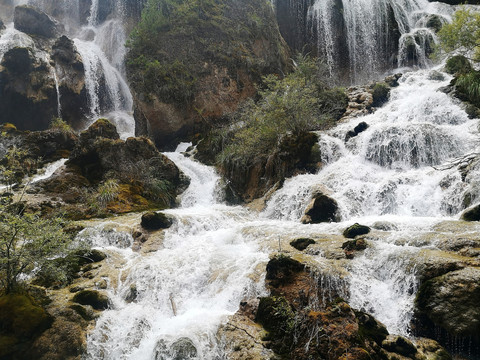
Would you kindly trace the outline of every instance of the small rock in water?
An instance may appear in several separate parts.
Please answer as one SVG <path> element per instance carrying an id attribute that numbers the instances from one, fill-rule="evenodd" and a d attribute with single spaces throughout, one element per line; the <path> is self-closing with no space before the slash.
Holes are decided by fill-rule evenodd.
<path id="1" fill-rule="evenodd" d="M 144 229 L 151 230 L 156 230 L 169 228 L 173 223 L 173 219 L 168 216 L 160 212 L 148 212 L 143 214 L 141 220 L 141 225 Z"/>
<path id="2" fill-rule="evenodd" d="M 344 230 L 343 235 L 343 236 L 347 238 L 352 238 L 352 239 L 359 235 L 364 235 L 369 233 L 371 229 L 367 226 L 361 225 L 357 223 L 356 223 Z"/>
<path id="3" fill-rule="evenodd" d="M 314 224 L 324 222 L 334 222 L 338 220 L 337 214 L 338 206 L 337 202 L 333 199 L 327 196 L 321 192 L 317 192 L 311 202 L 307 207 L 305 211 L 305 214 L 300 221 L 304 224 Z"/>
<path id="4" fill-rule="evenodd" d="M 290 244 L 291 246 L 300 251 L 302 251 L 306 249 L 309 245 L 314 244 L 315 244 L 315 241 L 313 239 L 305 238 L 301 238 L 291 241 Z"/>

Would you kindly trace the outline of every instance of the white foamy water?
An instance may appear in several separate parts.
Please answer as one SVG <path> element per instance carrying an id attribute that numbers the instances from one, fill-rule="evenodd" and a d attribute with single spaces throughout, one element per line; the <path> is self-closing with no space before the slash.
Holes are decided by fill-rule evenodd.
<path id="1" fill-rule="evenodd" d="M 338 202 L 343 228 L 356 222 L 372 226 L 378 220 L 393 224 L 398 231 L 393 231 L 391 236 L 372 240 L 370 248 L 350 262 L 348 269 L 350 273 L 349 300 L 352 306 L 371 313 L 388 327 L 390 332 L 408 335 L 416 287 L 416 272 L 411 260 L 422 244 L 409 245 L 407 240 L 397 241 L 400 234 L 406 240 L 410 234 L 428 232 L 435 223 L 458 214 L 463 209 L 462 198 L 476 182 L 463 182 L 456 166 L 449 168 L 441 165 L 478 149 L 478 120 L 470 120 L 454 100 L 437 89 L 449 83 L 450 77 L 444 74 L 444 80 L 432 80 L 438 77 L 428 69 L 405 74 L 400 81 L 400 86 L 392 90 L 389 102 L 373 114 L 350 120 L 321 135 L 319 143 L 326 166 L 314 175 L 301 175 L 287 180 L 282 188 L 274 194 L 263 214 L 268 217 L 288 221 L 299 221 L 313 193 L 319 186 Z M 369 125 L 368 129 L 344 143 L 346 133 L 363 120 Z"/>
<path id="2" fill-rule="evenodd" d="M 123 253 L 127 260 L 119 287 L 108 289 L 113 303 L 112 309 L 104 312 L 88 340 L 87 359 L 172 359 L 180 357 L 179 343 L 193 347 L 198 359 L 212 359 L 222 355 L 223 351 L 217 344 L 216 334 L 219 324 L 236 311 L 241 300 L 258 294 L 262 287 L 249 277 L 258 264 L 267 260 L 267 254 L 261 252 L 255 238 L 244 234 L 242 230 L 252 217 L 248 211 L 240 207 L 230 207 L 216 203 L 218 175 L 210 168 L 186 158 L 179 153 L 168 153 L 169 157 L 191 178 L 191 185 L 183 195 L 181 208 L 165 211 L 176 219 L 174 224 L 167 230 L 160 250 L 141 256 L 134 253 Z M 137 291 L 136 301 L 129 303 L 125 300 L 133 286 Z"/>

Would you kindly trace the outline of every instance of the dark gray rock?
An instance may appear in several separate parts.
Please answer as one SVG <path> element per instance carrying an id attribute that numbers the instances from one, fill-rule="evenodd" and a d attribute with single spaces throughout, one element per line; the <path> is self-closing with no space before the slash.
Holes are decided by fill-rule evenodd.
<path id="1" fill-rule="evenodd" d="M 311 224 L 325 222 L 334 222 L 338 221 L 338 206 L 337 202 L 333 199 L 326 195 L 321 192 L 317 192 L 313 197 L 312 202 L 306 207 L 305 214 L 300 221 L 305 224 Z"/>
<path id="2" fill-rule="evenodd" d="M 42 11 L 30 6 L 24 5 L 15 7 L 14 16 L 14 28 L 31 35 L 37 35 L 49 38 L 54 38 L 63 31 L 62 26 L 48 15 Z"/>
<path id="3" fill-rule="evenodd" d="M 160 212 L 148 212 L 143 214 L 141 220 L 141 226 L 148 230 L 156 230 L 169 228 L 173 223 L 172 218 Z"/>

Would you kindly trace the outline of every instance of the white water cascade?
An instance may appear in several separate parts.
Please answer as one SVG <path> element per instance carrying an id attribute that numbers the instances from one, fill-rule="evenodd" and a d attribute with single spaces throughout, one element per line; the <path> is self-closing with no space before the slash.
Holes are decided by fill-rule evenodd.
<path id="1" fill-rule="evenodd" d="M 79 1 L 66 1 L 59 4 L 50 0 L 15 0 L 14 5 L 30 4 L 48 13 L 53 13 L 64 27 L 67 35 L 73 39 L 76 48 L 82 59 L 85 70 L 85 79 L 89 109 L 86 127 L 101 116 L 107 118 L 115 124 L 122 138 L 134 135 L 133 102 L 132 96 L 125 79 L 126 30 L 124 24 L 125 10 L 124 0 L 112 1 L 112 8 L 106 19 L 99 19 L 99 8 L 100 4 L 98 0 L 92 1 L 89 9 L 80 9 L 84 4 Z M 7 29 L 0 34 L 0 60 L 6 51 L 17 46 L 29 47 L 36 51 L 36 46 L 31 37 L 14 29 L 12 24 L 8 24 Z M 58 112 L 61 116 L 61 90 L 58 86 L 59 81 L 54 70 L 52 70 L 52 76 L 55 80 L 57 88 Z M 89 14 L 88 18 L 81 20 L 86 10 Z M 50 62 L 48 58 L 46 63 Z"/>
<path id="2" fill-rule="evenodd" d="M 129 250 L 114 248 L 125 259 L 117 287 L 108 289 L 114 306 L 102 315 L 88 340 L 87 359 L 208 359 L 221 358 L 222 350 L 217 344 L 216 333 L 219 325 L 227 315 L 234 313 L 242 299 L 259 294 L 261 285 L 249 277 L 258 264 L 267 260 L 267 254 L 260 251 L 256 239 L 241 232 L 246 222 L 251 221 L 252 215 L 242 207 L 229 207 L 216 202 L 219 178 L 212 169 L 191 160 L 178 153 L 169 153 L 169 157 L 191 178 L 190 188 L 183 195 L 180 208 L 164 212 L 175 218 L 174 226 L 165 231 L 164 239 L 158 239 L 158 251 L 140 255 Z M 133 287 L 136 292 L 136 299 L 132 303 L 125 300 Z"/>
<path id="3" fill-rule="evenodd" d="M 364 254 L 354 259 L 349 267 L 350 277 L 350 302 L 352 306 L 369 312 L 386 325 L 391 332 L 408 335 L 416 287 L 415 267 L 412 263 L 413 254 L 432 243 L 415 243 L 415 234 L 429 231 L 434 224 L 442 220 L 454 217 L 463 209 L 462 200 L 470 185 L 463 182 L 456 167 L 435 170 L 439 165 L 478 150 L 478 120 L 470 120 L 462 109 L 449 97 L 437 89 L 449 83 L 450 77 L 444 74 L 438 79 L 438 73 L 429 70 L 406 73 L 400 80 L 400 86 L 392 90 L 389 102 L 373 114 L 350 120 L 325 133 L 320 134 L 320 145 L 325 165 L 317 175 L 301 175 L 287 180 L 282 188 L 271 199 L 265 212 L 266 217 L 295 221 L 299 220 L 314 190 L 320 185 L 338 202 L 343 223 L 343 228 L 356 222 L 371 226 L 379 223 L 390 232 L 380 239 L 376 239 Z M 363 121 L 369 125 L 367 130 L 345 142 L 345 134 Z"/>
<path id="4" fill-rule="evenodd" d="M 332 77 L 341 77 L 342 72 L 348 71 L 350 83 L 362 83 L 378 77 L 388 70 L 395 67 L 412 66 L 426 67 L 430 65 L 428 57 L 436 40 L 435 32 L 427 26 L 429 21 L 434 17 L 438 21 L 444 22 L 450 19 L 453 9 L 448 5 L 437 3 L 430 3 L 426 0 L 317 0 L 310 8 L 308 14 L 311 26 L 317 40 L 318 55 L 325 59 Z"/>

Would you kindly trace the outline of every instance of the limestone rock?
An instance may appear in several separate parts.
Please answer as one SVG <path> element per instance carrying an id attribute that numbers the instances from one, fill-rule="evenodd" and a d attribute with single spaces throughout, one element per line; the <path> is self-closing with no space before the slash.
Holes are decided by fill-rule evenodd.
<path id="1" fill-rule="evenodd" d="M 296 249 L 300 251 L 302 251 L 306 249 L 309 245 L 314 244 L 315 244 L 315 241 L 313 239 L 305 238 L 299 238 L 290 242 L 290 245 Z"/>
<path id="2" fill-rule="evenodd" d="M 89 114 L 88 99 L 85 80 L 85 68 L 81 57 L 74 45 L 73 41 L 66 36 L 61 36 L 55 43 L 52 48 L 52 58 L 55 63 L 55 70 L 58 80 L 58 85 L 61 96 L 60 99 L 62 114 L 62 119 L 72 126 L 75 129 L 81 129 L 86 118 Z"/>
<path id="3" fill-rule="evenodd" d="M 5 122 L 9 122 L 13 124 L 20 130 L 43 130 L 48 128 L 53 117 L 57 116 L 57 94 L 55 86 L 55 82 L 50 72 L 49 65 L 41 59 L 35 57 L 33 48 L 17 47 L 6 52 L 0 65 L 0 123 Z"/>
<path id="4" fill-rule="evenodd" d="M 427 281 L 421 286 L 417 294 L 416 301 L 417 312 L 420 317 L 428 319 L 432 324 L 447 331 L 451 335 L 456 336 L 471 337 L 478 341 L 480 330 L 480 309 L 478 305 L 480 302 L 480 268 L 467 267 L 466 268 L 446 273 L 446 274 Z"/>
<path id="5" fill-rule="evenodd" d="M 24 5 L 15 7 L 14 18 L 14 27 L 18 30 L 33 35 L 38 35 L 49 38 L 53 38 L 59 34 L 63 29 L 57 22 L 42 11 L 30 6 Z"/>

